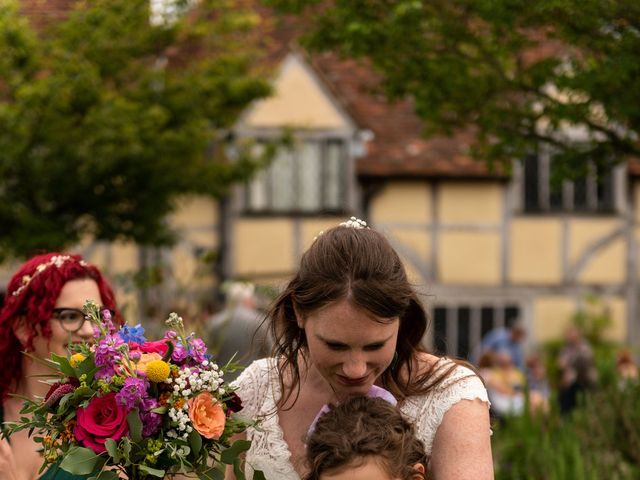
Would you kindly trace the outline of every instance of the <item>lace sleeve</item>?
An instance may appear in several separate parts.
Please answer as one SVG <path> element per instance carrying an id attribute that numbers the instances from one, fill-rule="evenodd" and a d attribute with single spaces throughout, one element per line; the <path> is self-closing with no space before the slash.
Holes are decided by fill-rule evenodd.
<path id="1" fill-rule="evenodd" d="M 479 399 L 487 404 L 489 408 L 489 402 L 486 390 L 480 378 L 469 368 L 458 365 L 441 384 L 425 395 L 410 398 L 402 408 L 403 412 L 412 419 L 416 427 L 417 436 L 424 442 L 428 453 L 430 454 L 435 434 L 443 419 L 446 412 L 454 405 L 462 400 L 470 400 Z M 486 434 L 491 434 L 489 429 Z"/>
<path id="2" fill-rule="evenodd" d="M 246 368 L 236 380 L 231 383 L 231 386 L 236 388 L 236 392 L 242 400 L 243 408 L 239 413 L 243 417 L 249 419 L 256 419 L 268 392 L 268 383 L 269 359 L 261 359 L 253 362 Z"/>

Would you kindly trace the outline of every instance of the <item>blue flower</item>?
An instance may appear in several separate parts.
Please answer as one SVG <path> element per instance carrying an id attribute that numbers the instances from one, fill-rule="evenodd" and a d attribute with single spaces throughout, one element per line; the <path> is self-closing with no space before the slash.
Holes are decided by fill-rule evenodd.
<path id="1" fill-rule="evenodd" d="M 118 334 L 124 342 L 131 342 L 141 344 L 143 344 L 147 339 L 143 336 L 144 332 L 144 328 L 139 324 L 133 327 L 126 325 L 119 330 Z"/>

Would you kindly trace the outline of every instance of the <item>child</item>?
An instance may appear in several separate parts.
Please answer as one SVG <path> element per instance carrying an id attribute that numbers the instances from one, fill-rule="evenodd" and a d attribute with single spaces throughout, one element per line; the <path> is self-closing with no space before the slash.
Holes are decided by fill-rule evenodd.
<path id="1" fill-rule="evenodd" d="M 395 406 L 381 398 L 361 397 L 354 397 L 331 409 L 319 418 L 307 440 L 307 460 L 309 471 L 304 480 L 357 480 L 361 479 L 374 480 L 422 480 L 426 478 L 425 469 L 428 461 L 423 443 L 416 438 L 413 425 L 406 421 Z"/>

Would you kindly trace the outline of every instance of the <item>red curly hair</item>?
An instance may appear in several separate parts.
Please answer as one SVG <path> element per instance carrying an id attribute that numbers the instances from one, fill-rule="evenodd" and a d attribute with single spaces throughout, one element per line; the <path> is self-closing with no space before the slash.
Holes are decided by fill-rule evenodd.
<path id="1" fill-rule="evenodd" d="M 51 338 L 50 322 L 55 304 L 64 285 L 69 281 L 87 278 L 94 280 L 98 286 L 103 306 L 116 312 L 115 321 L 122 324 L 122 318 L 117 308 L 115 297 L 112 289 L 98 268 L 84 261 L 81 256 L 51 252 L 34 256 L 21 266 L 8 283 L 4 303 L 0 311 L 0 356 L 5 364 L 0 371 L 0 401 L 4 401 L 10 392 L 14 390 L 22 376 L 21 351 L 33 349 L 33 341 L 38 333 L 37 326 L 46 338 Z M 26 344 L 22 344 L 15 334 L 15 322 L 18 317 L 26 318 L 29 335 Z M 54 256 L 64 256 L 65 260 L 59 263 L 51 262 Z M 31 277 L 26 286 L 22 278 L 26 276 Z"/>

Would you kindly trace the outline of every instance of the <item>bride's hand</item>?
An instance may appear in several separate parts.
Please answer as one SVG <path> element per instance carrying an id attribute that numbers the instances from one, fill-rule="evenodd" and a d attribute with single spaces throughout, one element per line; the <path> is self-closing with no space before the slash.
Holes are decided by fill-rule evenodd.
<path id="1" fill-rule="evenodd" d="M 6 439 L 2 438 L 0 441 L 0 480 L 23 480 L 18 477 L 15 458 L 11 447 Z"/>

